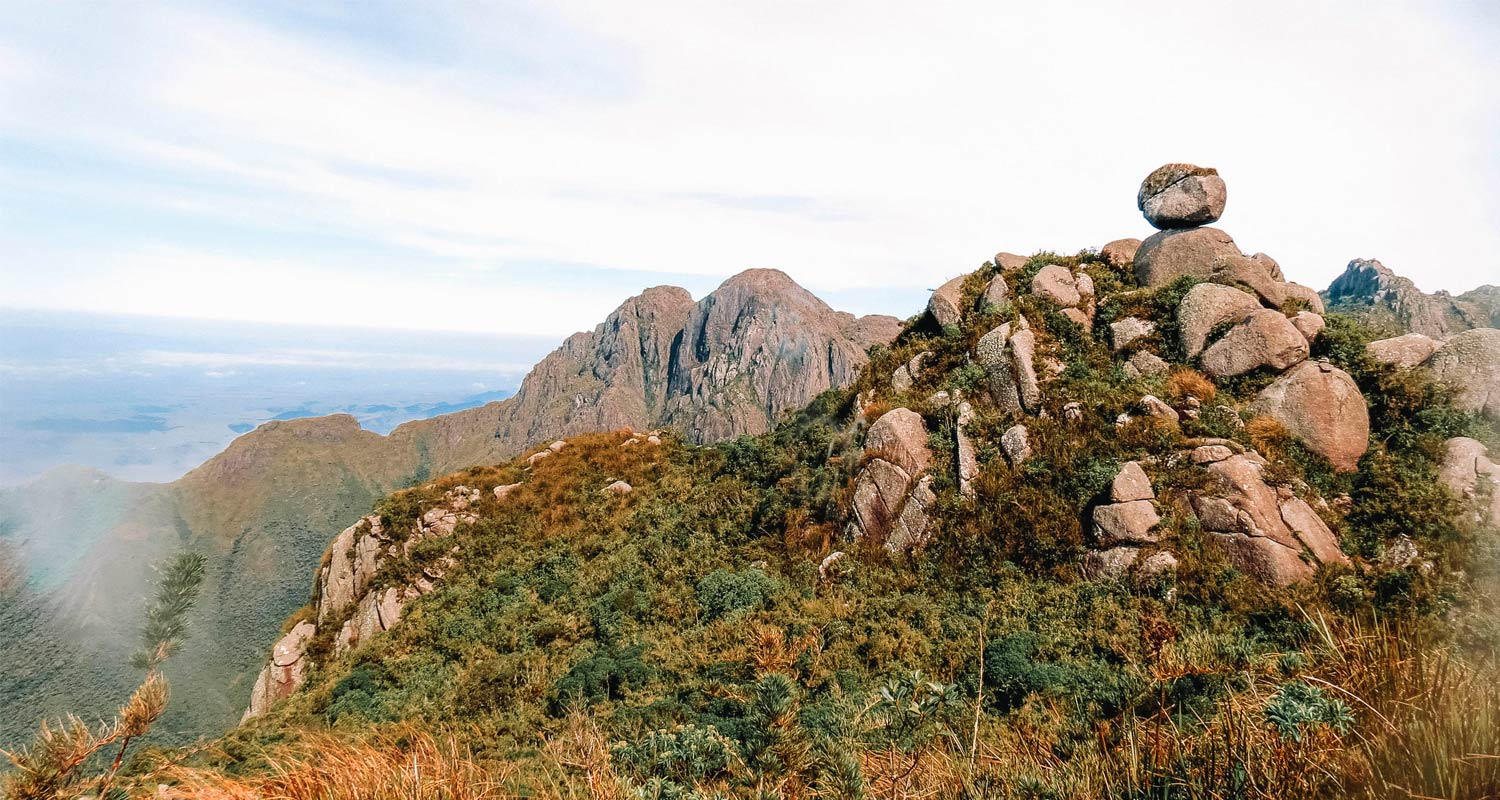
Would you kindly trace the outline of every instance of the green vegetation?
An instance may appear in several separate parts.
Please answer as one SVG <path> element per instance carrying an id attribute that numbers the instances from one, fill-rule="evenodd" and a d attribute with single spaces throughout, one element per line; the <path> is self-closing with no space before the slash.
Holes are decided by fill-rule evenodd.
<path id="1" fill-rule="evenodd" d="M 1372 401 L 1372 447 L 1355 474 L 1337 474 L 1272 420 L 1245 418 L 1253 381 L 1213 384 L 1177 354 L 1169 312 L 1192 282 L 1133 291 L 1133 276 L 1088 254 L 1036 257 L 1011 284 L 1051 262 L 1082 268 L 1110 295 L 1091 334 L 1027 293 L 940 331 L 919 320 L 873 359 L 855 387 L 826 393 L 771 432 L 710 447 L 625 445 L 625 433 L 584 435 L 527 471 L 522 462 L 468 470 L 389 497 L 377 507 L 386 529 L 402 532 L 457 485 L 481 490 L 477 521 L 385 565 L 375 583 L 401 586 L 459 547 L 437 590 L 409 602 L 398 626 L 337 658 L 328 629 L 311 645 L 306 685 L 206 750 L 136 759 L 130 785 L 183 797 L 432 797 L 1145 798 L 1482 797 L 1500 794 L 1500 679 L 1496 532 L 1478 527 L 1433 479 L 1442 440 L 1461 432 L 1500 446 L 1494 428 L 1455 411 L 1419 370 L 1398 374 L 1363 362 L 1364 330 L 1334 316 L 1319 351 L 1351 373 Z M 1178 456 L 1195 437 L 1219 437 L 1262 452 L 1278 485 L 1348 503 L 1322 511 L 1354 561 L 1287 589 L 1270 589 L 1235 570 L 1176 498 L 1203 484 L 1203 471 Z M 897 404 L 923 413 L 936 457 L 932 543 L 909 558 L 844 539 L 864 425 Z M 1024 313 L 1042 349 L 1062 362 L 1045 393 L 1046 415 L 1028 419 L 1035 455 L 1017 470 L 1007 466 L 997 442 L 1013 420 L 980 402 L 971 428 L 983 469 L 968 500 L 953 474 L 953 410 L 925 400 L 939 389 L 977 397 L 984 380 L 967 355 L 985 331 Z M 1137 582 L 1083 580 L 1078 559 L 1095 544 L 1085 521 L 1123 462 L 1148 459 L 1161 504 L 1163 541 L 1180 559 L 1175 578 Z M 1135 313 L 1159 321 L 1151 345 L 1174 365 L 1168 375 L 1133 378 L 1118 368 L 1107 344 L 1107 320 Z M 1147 392 L 1178 402 L 1192 396 L 1203 412 L 1176 424 L 1141 416 L 1117 426 Z M 934 355 L 909 392 L 892 394 L 890 373 L 924 350 Z M 988 265 L 964 284 L 969 308 L 996 269 Z M 1403 562 L 1386 556 L 1403 536 L 1421 555 Z M 601 490 L 617 479 L 635 488 L 618 497 Z M 1083 416 L 1068 420 L 1063 403 L 1079 402 Z M 492 488 L 521 482 L 500 501 Z"/>

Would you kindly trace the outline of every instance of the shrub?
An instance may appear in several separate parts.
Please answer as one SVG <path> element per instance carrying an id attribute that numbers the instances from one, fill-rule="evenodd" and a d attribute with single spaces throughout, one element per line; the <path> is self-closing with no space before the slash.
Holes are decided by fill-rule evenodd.
<path id="1" fill-rule="evenodd" d="M 1301 742 L 1308 729 L 1324 725 L 1340 734 L 1347 733 L 1355 721 L 1348 705 L 1341 700 L 1329 697 L 1324 690 L 1300 681 L 1285 684 L 1267 704 L 1264 710 L 1265 718 L 1276 730 L 1284 741 Z"/>
<path id="2" fill-rule="evenodd" d="M 752 568 L 739 572 L 732 572 L 721 569 L 714 571 L 698 582 L 695 593 L 698 603 L 702 608 L 706 619 L 712 619 L 763 606 L 776 589 L 776 581 L 760 569 Z"/>
<path id="3" fill-rule="evenodd" d="M 640 780 L 658 778 L 689 788 L 699 783 L 725 777 L 730 771 L 734 761 L 734 745 L 710 725 L 701 727 L 689 724 L 670 730 L 653 731 L 634 741 L 616 744 L 612 752 L 615 764 L 628 774 Z"/>

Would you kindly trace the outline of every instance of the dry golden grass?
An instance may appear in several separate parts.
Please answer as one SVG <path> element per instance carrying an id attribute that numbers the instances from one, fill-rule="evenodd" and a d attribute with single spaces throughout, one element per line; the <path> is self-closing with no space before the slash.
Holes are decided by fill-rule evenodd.
<path id="1" fill-rule="evenodd" d="M 332 734 L 313 735 L 267 756 L 269 767 L 254 777 L 237 778 L 211 770 L 169 766 L 151 778 L 160 786 L 144 796 L 175 800 L 424 800 L 485 800 L 513 796 L 502 788 L 511 770 L 503 765 L 482 765 L 455 738 L 436 736 L 412 729 L 382 733 L 366 740 L 350 741 Z"/>
<path id="2" fill-rule="evenodd" d="M 1280 421 L 1268 416 L 1257 416 L 1246 422 L 1246 431 L 1254 448 L 1271 461 L 1281 460 L 1293 438 L 1290 432 Z"/>
<path id="3" fill-rule="evenodd" d="M 1166 391 L 1169 401 L 1177 405 L 1189 397 L 1193 397 L 1204 404 L 1208 404 L 1215 398 L 1217 390 L 1215 385 L 1208 377 L 1197 371 L 1186 367 L 1181 367 L 1172 370 L 1167 379 Z"/>

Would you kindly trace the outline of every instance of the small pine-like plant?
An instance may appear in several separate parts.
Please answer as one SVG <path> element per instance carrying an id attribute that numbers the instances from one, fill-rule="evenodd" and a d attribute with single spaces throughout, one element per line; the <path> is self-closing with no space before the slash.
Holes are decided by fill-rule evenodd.
<path id="1" fill-rule="evenodd" d="M 73 714 L 53 726 L 44 721 L 31 747 L 15 752 L 4 752 L 14 767 L 0 782 L 0 794 L 11 800 L 40 800 L 87 793 L 86 786 L 93 784 L 96 797 L 112 797 L 114 779 L 133 741 L 147 734 L 166 708 L 169 697 L 168 683 L 160 671 L 161 664 L 177 652 L 186 636 L 187 615 L 195 603 L 204 572 L 205 559 L 199 554 L 184 553 L 171 560 L 162 571 L 155 597 L 147 609 L 142 634 L 142 649 L 130 659 L 133 666 L 146 670 L 145 679 L 118 712 L 114 721 L 93 729 Z M 86 779 L 80 772 L 95 754 L 118 745 L 109 768 L 94 780 Z"/>

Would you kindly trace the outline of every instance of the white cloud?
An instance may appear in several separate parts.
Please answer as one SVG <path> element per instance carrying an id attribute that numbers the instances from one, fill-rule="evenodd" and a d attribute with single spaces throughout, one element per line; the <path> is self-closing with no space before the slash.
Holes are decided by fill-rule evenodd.
<path id="1" fill-rule="evenodd" d="M 1246 250 L 1271 252 L 1294 279 L 1322 287 L 1352 256 L 1377 256 L 1431 290 L 1499 279 L 1500 165 L 1490 143 L 1500 138 L 1500 70 L 1477 21 L 1467 30 L 1454 9 L 1408 2 L 1118 3 L 622 3 L 582 0 L 560 7 L 576 37 L 520 47 L 523 56 L 550 53 L 536 75 L 520 67 L 488 86 L 472 65 L 383 53 L 225 12 L 101 14 L 121 31 L 93 53 L 47 47 L 42 33 L 0 58 L 0 96 L 14 100 L 0 133 L 76 144 L 175 180 L 147 181 L 83 170 L 56 177 L 57 192 L 114 199 L 124 207 L 199 216 L 289 235 L 330 233 L 389 254 L 378 269 L 324 253 L 274 255 L 180 241 L 168 230 L 124 241 L 105 265 L 100 248 L 33 240 L 3 263 L 16 304 L 248 319 L 559 333 L 591 326 L 622 297 L 614 288 L 563 285 L 547 290 L 486 285 L 485 271 L 552 263 L 718 276 L 752 266 L 779 266 L 816 290 L 890 286 L 909 292 L 971 268 L 995 250 L 1071 250 L 1149 231 L 1132 205 L 1136 182 L 1162 161 L 1191 160 L 1219 167 L 1231 187 L 1225 226 Z M 506 30 L 505 18 L 453 21 L 471 55 Z M 605 92 L 578 93 L 568 58 L 616 74 Z M 17 194 L 50 191 L 45 169 L 39 181 L 8 177 Z"/>

